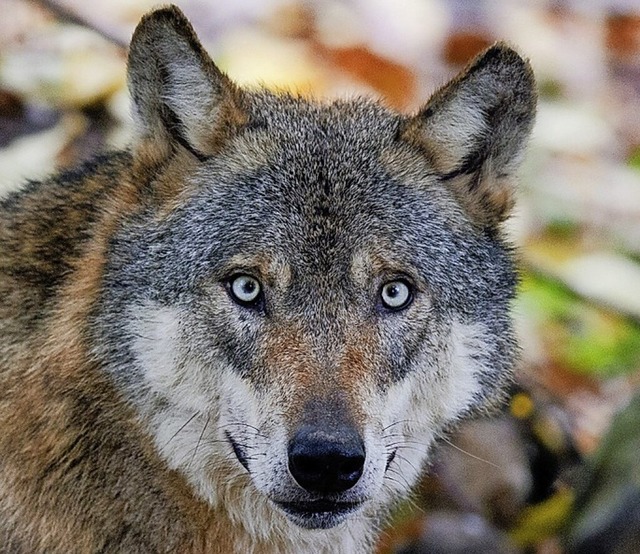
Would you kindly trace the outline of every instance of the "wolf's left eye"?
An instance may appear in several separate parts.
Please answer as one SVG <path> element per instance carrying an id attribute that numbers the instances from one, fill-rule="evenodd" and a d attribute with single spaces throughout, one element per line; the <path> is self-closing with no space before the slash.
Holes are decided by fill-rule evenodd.
<path id="1" fill-rule="evenodd" d="M 404 280 L 395 280 L 384 284 L 380 293 L 382 303 L 387 309 L 394 310 L 399 310 L 408 306 L 412 300 L 412 294 L 410 286 Z"/>
<path id="2" fill-rule="evenodd" d="M 244 306 L 251 306 L 255 305 L 261 300 L 262 294 L 262 289 L 259 281 L 252 276 L 242 274 L 244 275 L 238 275 L 232 278 L 229 283 L 229 291 L 233 300 Z"/>

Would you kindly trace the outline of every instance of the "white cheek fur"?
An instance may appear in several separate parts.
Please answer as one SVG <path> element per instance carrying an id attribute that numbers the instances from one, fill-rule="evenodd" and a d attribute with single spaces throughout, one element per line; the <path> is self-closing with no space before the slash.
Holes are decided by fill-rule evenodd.
<path id="1" fill-rule="evenodd" d="M 136 395 L 136 401 L 142 420 L 147 426 L 158 451 L 170 467 L 182 472 L 200 496 L 213 504 L 217 503 L 217 493 L 211 481 L 206 478 L 206 468 L 221 450 L 216 435 L 219 417 L 217 405 L 214 401 L 218 387 L 216 371 L 185 358 L 181 344 L 180 314 L 177 310 L 150 304 L 131 311 L 129 328 L 133 337 L 132 348 L 145 383 L 145 395 Z"/>
<path id="2" fill-rule="evenodd" d="M 205 368 L 185 361 L 180 342 L 180 313 L 172 308 L 149 305 L 132 311 L 129 327 L 133 337 L 132 350 L 143 372 L 145 382 L 155 396 L 160 398 L 177 399 L 183 408 L 198 411 L 206 411 L 211 409 L 211 396 L 216 391 L 215 373 Z"/>
<path id="3" fill-rule="evenodd" d="M 433 442 L 446 426 L 455 421 L 472 405 L 481 388 L 477 375 L 486 369 L 481 365 L 482 356 L 478 356 L 486 346 L 487 342 L 481 339 L 485 331 L 481 325 L 468 325 L 458 322 L 453 322 L 449 338 L 434 367 L 424 366 L 411 373 L 399 383 L 390 388 L 376 409 L 382 413 L 382 439 L 388 449 L 397 448 L 397 453 L 385 477 L 386 486 L 392 496 L 406 494 L 419 478 Z M 377 414 L 372 414 L 371 419 L 375 418 Z"/>

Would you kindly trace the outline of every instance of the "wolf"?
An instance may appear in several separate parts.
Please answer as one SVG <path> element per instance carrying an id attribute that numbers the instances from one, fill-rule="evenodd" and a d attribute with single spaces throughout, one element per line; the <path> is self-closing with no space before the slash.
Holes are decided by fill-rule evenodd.
<path id="1" fill-rule="evenodd" d="M 490 47 L 414 114 L 399 114 L 370 99 L 323 101 L 236 86 L 210 59 L 184 15 L 174 6 L 146 14 L 134 32 L 128 58 L 128 79 L 137 134 L 129 150 L 105 154 L 72 171 L 30 184 L 2 199 L 0 207 L 0 551 L 4 553 L 278 553 L 371 551 L 391 506 L 408 495 L 430 457 L 434 442 L 458 421 L 499 405 L 518 355 L 508 308 L 517 283 L 515 256 L 502 227 L 512 208 L 516 176 L 534 120 L 536 93 L 530 64 L 502 42 Z"/>

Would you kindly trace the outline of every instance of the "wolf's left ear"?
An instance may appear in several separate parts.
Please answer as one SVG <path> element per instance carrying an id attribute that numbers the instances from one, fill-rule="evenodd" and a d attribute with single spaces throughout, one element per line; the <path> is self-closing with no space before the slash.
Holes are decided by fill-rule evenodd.
<path id="1" fill-rule="evenodd" d="M 199 157 L 205 157 L 214 153 L 223 139 L 244 123 L 245 117 L 240 107 L 240 91 L 215 65 L 200 43 L 191 25 L 182 12 L 174 5 L 151 12 L 144 16 L 135 31 L 131 42 L 128 59 L 128 84 L 134 107 L 134 117 L 140 138 L 153 141 L 161 145 L 180 144 Z"/>
<path id="2" fill-rule="evenodd" d="M 536 101 L 535 83 L 530 64 L 504 43 L 498 43 L 481 54 L 457 77 L 435 93 L 423 109 L 408 121 L 401 136 L 422 148 L 432 165 L 451 188 L 458 200 L 474 222 L 482 227 L 494 227 L 507 217 L 513 204 L 515 174 L 522 160 L 525 147 L 534 121 Z"/>

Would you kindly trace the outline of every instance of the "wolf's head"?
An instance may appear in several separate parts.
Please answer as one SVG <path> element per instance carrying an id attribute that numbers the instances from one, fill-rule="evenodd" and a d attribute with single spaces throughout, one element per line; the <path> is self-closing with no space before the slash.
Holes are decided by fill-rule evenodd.
<path id="1" fill-rule="evenodd" d="M 138 130 L 132 178 L 136 192 L 109 245 L 109 261 L 95 327 L 101 350 L 119 386 L 128 392 L 167 464 L 182 473 L 201 496 L 213 504 L 271 511 L 272 524 L 327 529 L 376 511 L 407 492 L 416 479 L 435 437 L 454 421 L 494 404 L 513 370 L 515 345 L 507 309 L 517 283 L 510 249 L 501 238 L 500 225 L 512 207 L 514 177 L 534 119 L 535 95 L 531 69 L 514 51 L 502 44 L 491 47 L 454 80 L 439 90 L 419 113 L 406 117 L 364 99 L 319 103 L 287 95 L 239 89 L 211 62 L 182 13 L 169 7 L 145 16 L 133 37 L 129 59 L 129 79 Z"/>

